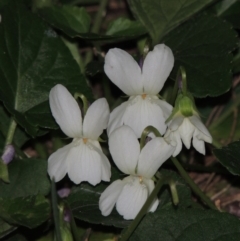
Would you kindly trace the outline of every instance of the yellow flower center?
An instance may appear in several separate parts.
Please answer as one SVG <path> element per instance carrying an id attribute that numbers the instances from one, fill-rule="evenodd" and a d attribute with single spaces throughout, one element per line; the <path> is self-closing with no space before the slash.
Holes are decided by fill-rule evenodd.
<path id="1" fill-rule="evenodd" d="M 141 176 L 139 176 L 139 179 L 140 185 L 143 181 L 143 177 Z"/>
<path id="2" fill-rule="evenodd" d="M 88 142 L 88 138 L 83 138 L 84 145 L 85 144 Z"/>

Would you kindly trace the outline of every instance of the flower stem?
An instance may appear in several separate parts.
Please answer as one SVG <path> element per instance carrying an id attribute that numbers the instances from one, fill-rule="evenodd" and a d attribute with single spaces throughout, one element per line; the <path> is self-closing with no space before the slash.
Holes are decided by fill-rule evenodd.
<path id="1" fill-rule="evenodd" d="M 12 144 L 14 135 L 16 128 L 17 124 L 13 118 L 12 118 L 9 126 L 7 135 L 6 137 L 5 146 L 11 144 Z"/>
<path id="2" fill-rule="evenodd" d="M 108 4 L 108 0 L 101 0 L 100 3 L 98 11 L 96 14 L 94 21 L 94 25 L 92 27 L 91 32 L 94 33 L 99 33 L 101 26 L 104 15 L 105 10 Z M 93 51 L 88 51 L 90 52 L 87 52 L 85 60 L 85 65 L 86 65 L 92 60 L 93 56 Z"/>
<path id="3" fill-rule="evenodd" d="M 83 115 L 84 117 L 86 113 L 88 108 L 88 103 L 87 99 L 83 94 L 79 93 L 75 93 L 74 96 L 75 99 L 79 98 L 78 97 L 82 100 L 83 104 Z"/>
<path id="4" fill-rule="evenodd" d="M 156 197 L 161 188 L 164 184 L 165 183 L 165 179 L 164 178 L 160 178 L 157 183 L 154 189 L 143 206 L 140 211 L 136 217 L 129 226 L 127 230 L 123 234 L 121 238 L 121 241 L 125 241 L 128 240 L 128 239 L 134 231 L 144 216 L 148 211 L 150 206 Z"/>
<path id="5" fill-rule="evenodd" d="M 160 133 L 155 127 L 151 126 L 147 126 L 143 131 L 141 136 L 140 143 L 140 149 L 141 151 L 144 146 L 145 146 L 146 142 L 146 139 L 149 134 L 150 133 L 154 133 L 156 137 L 162 137 L 162 135 Z"/>
<path id="6" fill-rule="evenodd" d="M 235 100 L 231 106 L 227 108 L 219 118 L 209 126 L 209 130 L 213 130 L 215 128 L 225 120 L 234 110 L 234 109 L 240 105 L 240 98 L 239 98 Z"/>
<path id="7" fill-rule="evenodd" d="M 184 169 L 176 158 L 172 157 L 171 158 L 171 159 L 174 164 L 178 170 L 181 175 L 185 180 L 191 188 L 196 195 L 200 197 L 203 202 L 210 208 L 214 210 L 218 210 L 212 202 L 202 191 L 194 182 L 189 176 L 187 172 Z"/>

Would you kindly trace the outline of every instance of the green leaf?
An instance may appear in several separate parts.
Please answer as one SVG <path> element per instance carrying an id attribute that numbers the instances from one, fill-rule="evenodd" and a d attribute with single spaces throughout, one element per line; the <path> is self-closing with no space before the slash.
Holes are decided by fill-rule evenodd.
<path id="1" fill-rule="evenodd" d="M 191 20 L 190 20 L 168 35 L 164 37 L 164 43 L 172 49 L 175 57 L 175 66 L 171 76 L 172 80 L 176 78 L 176 74 L 179 66 L 184 66 L 186 70 L 188 87 L 191 93 L 196 97 L 217 96 L 224 93 L 230 89 L 232 80 L 231 67 L 232 56 L 231 52 L 236 46 L 237 41 L 235 32 L 228 23 L 224 22 L 220 19 L 210 15 L 203 14 Z"/>
<path id="2" fill-rule="evenodd" d="M 236 28 L 240 28 L 239 16 L 240 14 L 240 1 L 238 0 L 223 0 L 219 2 L 214 6 L 215 13 L 219 16 L 225 19 L 231 23 Z"/>
<path id="3" fill-rule="evenodd" d="M 1 63 L 0 72 L 0 97 L 8 110 L 15 118 L 17 122 L 25 128 L 32 135 L 36 135 L 38 126 L 44 127 L 46 122 L 51 121 L 52 117 L 48 107 L 48 97 L 50 89 L 55 85 L 60 83 L 70 88 L 70 91 L 77 90 L 83 92 L 86 96 L 90 95 L 90 91 L 86 83 L 85 78 L 81 75 L 79 67 L 67 48 L 54 31 L 48 27 L 38 18 L 23 6 L 15 1 L 6 7 L 2 14 L 2 21 L 0 27 L 0 34 L 2 37 L 0 40 L 0 49 L 1 47 L 0 58 Z M 46 107 L 41 112 L 34 112 L 34 109 L 42 106 Z M 31 113 L 26 120 L 25 113 Z"/>
<path id="4" fill-rule="evenodd" d="M 117 39 L 115 40 L 127 39 L 142 35 L 146 33 L 146 31 L 140 23 L 126 19 L 122 18 L 115 21 L 108 31 L 106 35 L 101 34 L 89 33 L 90 18 L 87 14 L 86 10 L 83 8 L 79 8 L 71 6 L 64 6 L 62 7 L 57 7 L 45 8 L 38 10 L 38 11 L 42 18 L 54 27 L 61 30 L 66 34 L 72 38 L 77 37 L 90 40 L 112 40 Z M 77 17 L 80 19 L 77 21 L 75 19 L 73 19 Z M 81 24 L 78 23 L 78 21 L 81 22 Z M 85 25 L 85 28 L 81 27 Z"/>
<path id="5" fill-rule="evenodd" d="M 0 182 L 0 198 L 4 199 L 9 198 L 25 197 L 27 196 L 40 194 L 45 195 L 49 194 L 50 189 L 50 185 L 49 180 L 47 176 L 47 161 L 39 159 L 32 159 L 22 159 L 21 160 L 15 159 L 8 165 L 9 176 L 10 180 L 10 184 L 5 184 L 7 183 Z"/>
<path id="6" fill-rule="evenodd" d="M 98 202 L 101 194 L 107 187 L 110 183 L 102 183 L 94 187 L 88 184 L 81 184 L 80 186 L 73 188 L 71 193 L 68 198 L 68 202 L 72 210 L 74 216 L 78 219 L 86 221 L 92 223 L 100 224 L 111 226 L 111 225 L 122 228 L 128 226 L 130 223 L 130 221 L 124 220 L 122 216 L 119 215 L 115 208 L 113 210 L 110 215 L 106 217 L 102 216 L 100 211 Z M 176 186 L 179 197 L 180 202 L 178 206 L 181 207 L 188 207 L 192 204 L 191 197 L 191 192 L 189 188 L 181 177 L 174 172 L 169 171 L 165 170 L 161 170 L 161 174 L 167 177 L 171 177 L 172 179 L 176 181 Z M 166 208 L 170 208 L 173 206 L 170 192 L 168 186 L 165 186 L 161 191 L 159 197 L 161 201 L 158 209 Z M 124 177 L 115 169 L 113 169 L 111 182 L 117 179 L 121 179 Z"/>
<path id="7" fill-rule="evenodd" d="M 220 241 L 238 241 L 240 237 L 240 221 L 235 217 L 229 214 L 211 210 L 188 209 L 166 210 L 163 209 L 147 215 L 140 224 L 135 231 L 129 241 L 176 241 Z"/>
<path id="8" fill-rule="evenodd" d="M 94 76 L 99 73 L 104 73 L 104 62 L 102 61 L 90 61 L 92 62 L 88 63 L 85 69 L 86 69 L 85 74 L 86 72 L 86 75 L 90 76 Z"/>
<path id="9" fill-rule="evenodd" d="M 115 20 L 110 24 L 106 33 L 106 35 L 123 36 L 139 36 L 145 34 L 147 32 L 140 22 L 136 21 L 132 21 L 129 19 L 121 17 Z"/>
<path id="10" fill-rule="evenodd" d="M 232 174 L 236 175 L 240 175 L 240 141 L 237 141 L 232 143 L 227 146 L 223 147 L 219 149 L 214 149 L 213 152 L 214 154 L 223 166 L 225 166 Z"/>
<path id="11" fill-rule="evenodd" d="M 57 28 L 61 29 L 64 32 L 70 35 L 74 32 L 81 33 L 86 33 L 88 32 L 90 27 L 91 19 L 84 7 L 82 8 L 71 6 L 61 6 L 63 7 L 54 6 L 52 7 L 48 7 L 41 9 L 38 10 L 39 14 L 51 24 Z"/>
<path id="12" fill-rule="evenodd" d="M 159 42 L 161 38 L 171 31 L 179 25 L 203 9 L 207 5 L 215 0 L 204 0 L 200 1 L 196 0 L 151 0 L 153 1 L 145 0 L 128 0 L 130 7 L 132 11 L 136 17 L 143 25 L 147 29 L 153 40 L 155 44 Z"/>
<path id="13" fill-rule="evenodd" d="M 92 223 L 98 224 L 100 223 L 104 225 L 120 227 L 122 228 L 129 225 L 130 221 L 125 220 L 119 215 L 115 209 L 114 209 L 110 215 L 106 217 L 102 216 L 102 215 L 99 209 L 99 199 L 101 194 L 107 187 L 110 183 L 101 183 L 96 186 L 93 186 L 89 184 L 83 183 L 81 185 L 73 188 L 67 200 L 69 204 L 73 214 L 75 218 Z M 120 178 L 119 173 L 116 169 L 112 169 L 112 175 L 111 182 L 115 180 Z"/>
<path id="14" fill-rule="evenodd" d="M 0 219 L 0 239 L 4 237 L 9 234 L 15 230 L 16 230 L 17 227 L 11 225 L 4 221 L 5 220 Z"/>
<path id="15" fill-rule="evenodd" d="M 29 228 L 33 228 L 38 226 L 47 220 L 50 216 L 50 207 L 49 202 L 45 197 L 41 195 L 36 195 L 38 196 L 20 197 L 12 199 L 4 199 L 0 198 L 0 216 L 5 220 L 12 224 L 14 224 L 28 227 Z"/>

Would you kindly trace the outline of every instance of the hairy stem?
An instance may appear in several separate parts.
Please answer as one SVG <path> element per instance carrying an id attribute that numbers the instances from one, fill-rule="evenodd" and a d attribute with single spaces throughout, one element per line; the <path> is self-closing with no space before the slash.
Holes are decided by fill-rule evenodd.
<path id="1" fill-rule="evenodd" d="M 13 118 L 12 118 L 9 126 L 7 135 L 6 137 L 5 146 L 11 144 L 12 144 L 14 135 L 17 125 L 17 124 Z"/>

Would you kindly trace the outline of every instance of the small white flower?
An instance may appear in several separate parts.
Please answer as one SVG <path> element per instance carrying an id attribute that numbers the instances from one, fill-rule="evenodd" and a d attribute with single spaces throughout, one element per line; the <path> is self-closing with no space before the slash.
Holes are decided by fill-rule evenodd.
<path id="1" fill-rule="evenodd" d="M 75 183 L 78 184 L 83 181 L 87 181 L 91 184 L 94 185 L 98 184 L 101 180 L 108 181 L 110 180 L 111 173 L 110 168 L 110 164 L 107 158 L 102 151 L 98 139 L 107 125 L 109 117 L 109 107 L 105 98 L 99 99 L 92 104 L 87 111 L 87 112 L 82 125 L 82 116 L 77 102 L 64 86 L 57 84 L 50 92 L 50 96 L 49 96 L 51 111 L 56 121 L 64 133 L 69 137 L 74 138 L 71 143 L 59 149 L 50 156 L 48 160 L 48 172 L 51 178 L 54 178 L 57 183 L 60 180 L 68 173 L 69 178 Z"/>
<path id="2" fill-rule="evenodd" d="M 164 134 L 166 130 L 166 126 L 165 121 L 169 116 L 172 110 L 172 106 L 157 97 L 173 67 L 174 59 L 171 49 L 163 44 L 160 44 L 155 46 L 153 50 L 148 53 L 141 68 L 131 55 L 120 49 L 115 48 L 110 50 L 106 55 L 104 69 L 106 74 L 112 82 L 116 85 L 126 94 L 130 96 L 129 100 L 114 109 L 110 116 L 107 132 L 109 136 L 113 130 L 124 124 L 130 126 L 135 132 L 138 137 L 140 137 L 144 128 L 150 125 L 156 127 L 161 134 Z"/>
<path id="3" fill-rule="evenodd" d="M 163 138 L 155 138 L 148 142 L 141 151 L 137 137 L 133 130 L 128 126 L 123 126 L 113 131 L 109 139 L 109 149 L 115 163 L 122 172 L 129 175 L 122 180 L 116 180 L 109 186 L 105 190 L 101 195 L 99 202 L 99 206 L 103 216 L 109 215 L 116 203 L 116 208 L 120 215 L 123 215 L 124 219 L 134 219 L 153 190 L 154 188 L 154 181 L 151 179 L 160 166 L 172 155 L 174 149 L 171 145 L 167 144 Z M 152 204 L 149 211 L 154 212 L 159 204 L 159 200 L 156 198 Z"/>
<path id="4" fill-rule="evenodd" d="M 173 154 L 173 156 L 174 156 L 178 155 L 182 148 L 182 140 L 184 144 L 189 150 L 191 143 L 191 139 L 195 149 L 199 152 L 205 155 L 205 146 L 204 141 L 210 143 L 212 143 L 212 139 L 211 135 L 207 129 L 201 121 L 200 118 L 196 112 L 194 114 L 188 117 L 185 117 L 179 113 L 175 115 L 168 125 L 169 125 L 168 129 L 164 137 L 165 139 L 173 145 L 176 145 L 176 148 Z"/>

